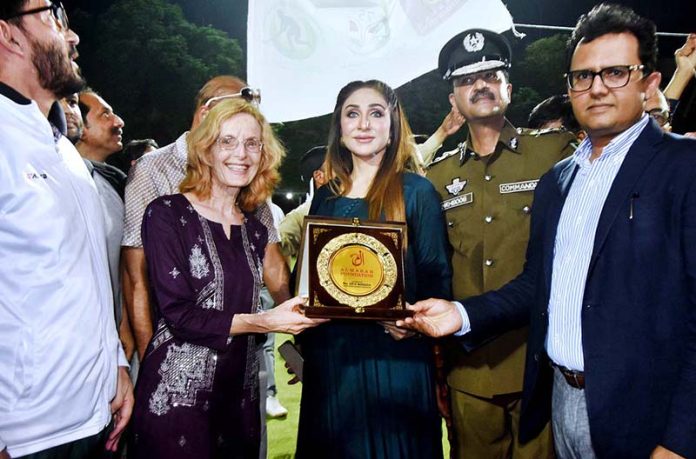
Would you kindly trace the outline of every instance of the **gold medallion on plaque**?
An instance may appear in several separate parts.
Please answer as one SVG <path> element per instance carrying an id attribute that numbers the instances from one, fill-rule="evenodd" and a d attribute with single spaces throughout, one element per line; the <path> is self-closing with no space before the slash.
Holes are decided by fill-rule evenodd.
<path id="1" fill-rule="evenodd" d="M 322 248 L 317 259 L 318 274 L 321 286 L 338 301 L 359 310 L 384 300 L 391 292 L 397 280 L 397 263 L 389 249 L 375 237 L 363 233 L 351 232 L 335 237 Z"/>
<path id="2" fill-rule="evenodd" d="M 405 245 L 407 226 L 402 222 L 381 222 L 361 221 L 357 218 L 305 217 L 302 242 L 297 264 L 296 281 L 297 295 L 307 295 L 308 303 L 304 309 L 305 316 L 336 319 L 377 320 L 396 320 L 413 315 L 407 308 L 404 299 L 404 271 Z"/>

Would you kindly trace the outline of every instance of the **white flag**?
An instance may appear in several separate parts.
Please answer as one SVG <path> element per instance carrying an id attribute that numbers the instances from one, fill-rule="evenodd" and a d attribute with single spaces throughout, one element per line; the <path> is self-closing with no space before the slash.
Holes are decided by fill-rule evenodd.
<path id="1" fill-rule="evenodd" d="M 469 28 L 482 28 L 500 32 L 512 28 L 512 18 L 500 0 L 249 0 L 247 73 L 249 84 L 262 90 L 262 110 L 270 122 L 298 120 L 331 113 L 339 89 L 352 80 L 380 79 L 395 88 L 437 67 L 437 60 L 440 49 L 453 36 Z"/>

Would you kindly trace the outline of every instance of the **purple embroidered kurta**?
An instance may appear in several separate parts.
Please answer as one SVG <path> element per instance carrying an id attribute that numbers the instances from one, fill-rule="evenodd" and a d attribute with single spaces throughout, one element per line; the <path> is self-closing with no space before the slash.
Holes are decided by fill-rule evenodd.
<path id="1" fill-rule="evenodd" d="M 199 215 L 182 194 L 159 197 L 148 206 L 143 220 L 142 235 L 155 313 L 156 330 L 142 362 L 136 390 L 136 401 L 132 424 L 131 457 L 147 459 L 164 458 L 257 457 L 260 438 L 258 370 L 256 335 L 242 335 L 231 338 L 229 332 L 234 314 L 256 312 L 258 308 L 263 256 L 268 239 L 266 227 L 252 215 L 247 215 L 243 226 L 232 226 L 229 240 L 221 224 L 210 221 Z"/>

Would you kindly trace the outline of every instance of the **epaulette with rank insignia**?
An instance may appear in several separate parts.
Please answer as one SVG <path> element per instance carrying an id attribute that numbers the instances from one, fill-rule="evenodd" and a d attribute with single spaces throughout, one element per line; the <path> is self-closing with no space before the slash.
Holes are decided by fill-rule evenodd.
<path id="1" fill-rule="evenodd" d="M 528 128 L 517 128 L 517 132 L 519 135 L 530 136 L 539 136 L 547 134 L 555 133 L 568 132 L 563 126 L 559 128 L 532 129 Z"/>
<path id="2" fill-rule="evenodd" d="M 426 167 L 429 168 L 435 164 L 447 158 L 459 153 L 461 150 L 462 145 L 460 144 L 458 147 L 452 150 L 445 152 L 440 156 L 433 159 Z"/>

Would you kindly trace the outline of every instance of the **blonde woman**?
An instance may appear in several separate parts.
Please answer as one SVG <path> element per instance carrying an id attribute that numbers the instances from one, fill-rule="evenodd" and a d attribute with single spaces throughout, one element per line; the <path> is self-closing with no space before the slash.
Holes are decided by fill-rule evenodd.
<path id="1" fill-rule="evenodd" d="M 189 135 L 187 175 L 180 187 L 181 194 L 160 197 L 149 205 L 143 220 L 142 234 L 149 275 L 156 306 L 157 327 L 142 363 L 137 387 L 130 452 L 136 458 L 258 458 L 260 435 L 257 346 L 258 334 L 270 332 L 298 333 L 321 322 L 304 318 L 299 309 L 302 299 L 294 298 L 265 313 L 259 311 L 259 294 L 264 253 L 268 240 L 267 228 L 273 226 L 258 220 L 256 209 L 265 204 L 278 180 L 277 168 L 284 153 L 271 128 L 254 105 L 238 98 L 219 102 Z"/>

